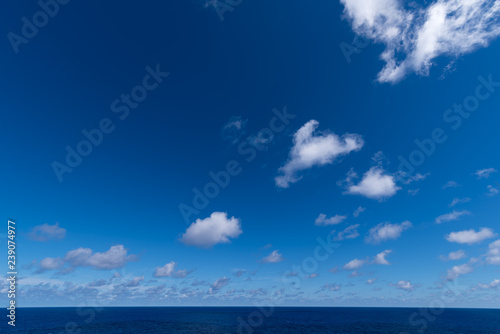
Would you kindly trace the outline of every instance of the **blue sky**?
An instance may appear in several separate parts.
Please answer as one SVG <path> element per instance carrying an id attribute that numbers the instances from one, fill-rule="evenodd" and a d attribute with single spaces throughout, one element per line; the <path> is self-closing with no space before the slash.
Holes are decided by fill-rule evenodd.
<path id="1" fill-rule="evenodd" d="M 499 127 L 500 81 L 499 2 L 482 0 L 402 3 L 396 0 L 373 2 L 365 0 L 272 2 L 243 0 L 225 3 L 197 1 L 150 2 L 142 5 L 69 2 L 52 7 L 33 30 L 32 21 L 42 19 L 40 4 L 9 3 L 0 24 L 6 37 L 1 44 L 2 151 L 0 204 L 4 218 L 17 221 L 20 306 L 121 305 L 252 305 L 256 303 L 283 305 L 360 306 L 426 306 L 437 300 L 447 307 L 499 307 L 500 265 L 500 186 Z"/>

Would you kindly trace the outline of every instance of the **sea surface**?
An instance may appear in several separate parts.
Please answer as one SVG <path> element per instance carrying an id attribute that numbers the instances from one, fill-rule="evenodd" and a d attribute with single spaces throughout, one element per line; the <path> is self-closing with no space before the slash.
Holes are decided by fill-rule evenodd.
<path id="1" fill-rule="evenodd" d="M 275 308 L 227 307 L 107 307 L 102 309 L 86 308 L 18 308 L 16 316 L 16 327 L 8 326 L 6 316 L 0 325 L 0 333 L 87 334 L 106 334 L 129 333 L 139 334 L 178 333 L 188 334 L 195 333 L 267 333 L 271 334 L 292 333 L 399 333 L 455 334 L 460 333 L 500 333 L 500 309 L 446 309 L 442 310 L 405 308 L 344 308 L 282 307 Z"/>

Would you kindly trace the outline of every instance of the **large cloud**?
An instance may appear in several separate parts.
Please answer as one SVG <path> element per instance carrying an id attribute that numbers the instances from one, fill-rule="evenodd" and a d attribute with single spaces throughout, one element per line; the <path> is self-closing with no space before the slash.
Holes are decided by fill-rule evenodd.
<path id="1" fill-rule="evenodd" d="M 315 120 L 311 120 L 305 124 L 294 134 L 293 143 L 294 144 L 290 151 L 288 160 L 285 165 L 279 168 L 279 175 L 274 179 L 278 187 L 285 188 L 301 179 L 297 174 L 301 171 L 308 169 L 314 166 L 321 166 L 332 163 L 339 157 L 348 154 L 353 151 L 359 151 L 364 144 L 362 137 L 356 134 L 346 134 L 341 137 L 333 133 L 315 133 L 319 123 Z"/>
<path id="2" fill-rule="evenodd" d="M 381 59 L 385 62 L 385 66 L 378 75 L 378 82 L 396 82 L 405 77 L 408 73 L 415 72 L 422 75 L 427 75 L 436 58 L 443 55 L 455 58 L 473 51 L 480 47 L 485 47 L 500 34 L 499 16 L 500 12 L 500 0 L 438 0 L 433 2 L 425 7 L 417 7 L 416 2 L 408 2 L 407 7 L 401 0 L 340 0 L 345 7 L 344 12 L 349 20 L 354 31 L 358 34 L 377 42 L 385 45 L 385 49 L 381 55 Z"/>
<path id="3" fill-rule="evenodd" d="M 187 245 L 200 247 L 204 248 L 208 248 L 220 243 L 230 243 L 230 238 L 237 238 L 242 232 L 240 221 L 239 219 L 232 217 L 228 220 L 227 213 L 221 212 L 213 212 L 211 216 L 204 219 L 197 219 L 196 222 L 192 223 L 179 240 Z"/>

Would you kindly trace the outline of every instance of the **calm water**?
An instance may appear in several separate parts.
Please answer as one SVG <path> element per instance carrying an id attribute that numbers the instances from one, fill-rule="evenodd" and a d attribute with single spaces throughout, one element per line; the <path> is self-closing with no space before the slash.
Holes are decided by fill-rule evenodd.
<path id="1" fill-rule="evenodd" d="M 95 313 L 90 307 L 80 310 L 73 308 L 26 308 L 17 310 L 17 323 L 15 328 L 6 325 L 5 317 L 0 326 L 0 332 L 59 334 L 79 333 L 83 334 L 90 333 L 109 334 L 122 333 L 147 334 L 166 333 L 267 333 L 271 334 L 288 333 L 427 333 L 451 334 L 464 333 L 500 333 L 500 310 L 474 309 L 447 309 L 437 316 L 425 309 L 391 308 L 275 308 L 270 316 L 267 309 L 260 311 L 256 308 L 240 308 L 154 307 L 127 308 L 105 308 Z"/>

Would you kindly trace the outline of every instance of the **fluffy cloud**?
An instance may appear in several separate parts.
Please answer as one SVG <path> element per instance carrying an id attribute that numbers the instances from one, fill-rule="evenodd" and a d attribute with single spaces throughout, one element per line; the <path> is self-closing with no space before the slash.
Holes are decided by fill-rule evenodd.
<path id="1" fill-rule="evenodd" d="M 413 291 L 417 286 L 412 284 L 410 281 L 406 281 L 402 280 L 395 284 L 389 284 L 389 286 L 391 286 L 407 291 Z"/>
<path id="2" fill-rule="evenodd" d="M 499 265 L 500 265 L 500 239 L 499 239 L 489 245 L 489 250 L 487 254 L 486 261 L 488 264 Z"/>
<path id="3" fill-rule="evenodd" d="M 439 257 L 443 260 L 459 260 L 466 257 L 466 255 L 464 251 L 463 250 L 459 250 L 455 252 L 451 252 L 446 256 L 441 256 Z"/>
<path id="4" fill-rule="evenodd" d="M 333 133 L 322 133 L 316 134 L 316 130 L 319 124 L 316 120 L 311 120 L 304 125 L 294 134 L 293 143 L 288 160 L 285 165 L 279 168 L 279 175 L 275 178 L 276 186 L 283 188 L 287 188 L 291 184 L 299 181 L 301 177 L 297 176 L 298 172 L 308 169 L 314 166 L 321 166 L 333 163 L 336 159 L 353 151 L 359 151 L 364 144 L 362 137 L 356 134 L 346 134 L 341 137 Z"/>
<path id="5" fill-rule="evenodd" d="M 358 184 L 352 184 L 348 185 L 346 194 L 361 195 L 373 199 L 378 199 L 378 200 L 391 197 L 400 189 L 396 184 L 394 176 L 385 173 L 385 172 L 381 167 L 375 166 L 366 172 L 361 180 Z M 348 184 L 354 175 L 351 173 L 346 180 Z"/>
<path id="6" fill-rule="evenodd" d="M 446 278 L 448 281 L 452 281 L 459 277 L 460 276 L 465 274 L 470 273 L 474 270 L 473 269 L 469 264 L 464 264 L 462 265 L 453 266 L 453 267 L 447 271 L 447 275 Z"/>
<path id="7" fill-rule="evenodd" d="M 277 250 L 273 250 L 272 253 L 265 257 L 260 261 L 263 263 L 277 263 L 282 261 L 285 259 L 281 256 L 283 255 Z"/>
<path id="8" fill-rule="evenodd" d="M 320 214 L 315 221 L 315 225 L 318 226 L 323 226 L 339 224 L 347 218 L 347 216 L 336 215 L 329 218 L 324 214 Z"/>
<path id="9" fill-rule="evenodd" d="M 447 222 L 457 220 L 462 216 L 467 215 L 471 215 L 471 213 L 469 211 L 465 210 L 461 211 L 454 211 L 450 213 L 446 214 L 444 214 L 436 218 L 435 221 L 438 224 L 442 224 L 440 223 Z"/>
<path id="10" fill-rule="evenodd" d="M 349 270 L 358 269 L 362 267 L 363 265 L 367 263 L 367 260 L 359 259 L 358 260 L 357 258 L 352 260 L 343 266 L 344 269 Z"/>
<path id="11" fill-rule="evenodd" d="M 342 231 L 338 232 L 337 236 L 334 237 L 333 240 L 340 241 L 346 239 L 354 239 L 358 237 L 359 233 L 357 229 L 360 225 L 358 224 L 354 224 L 356 225 L 351 225 L 346 228 Z M 332 231 L 333 234 L 336 231 Z"/>
<path id="12" fill-rule="evenodd" d="M 497 20 L 500 13 L 500 3 L 496 0 L 437 0 L 426 6 L 411 2 L 407 4 L 399 0 L 341 0 L 346 17 L 350 20 L 353 30 L 358 34 L 374 41 L 385 45 L 385 49 L 381 55 L 381 59 L 385 62 L 385 66 L 378 75 L 377 80 L 381 82 L 397 82 L 410 73 L 414 72 L 421 75 L 427 75 L 436 58 L 445 55 L 455 58 L 473 51 L 480 47 L 485 47 L 500 34 L 500 25 Z"/>
<path id="13" fill-rule="evenodd" d="M 40 261 L 38 272 L 42 272 L 48 270 L 61 269 L 60 273 L 68 273 L 72 271 L 77 267 L 91 267 L 100 270 L 107 270 L 121 268 L 128 262 L 137 260 L 136 255 L 128 255 L 127 251 L 123 245 L 117 245 L 112 247 L 107 251 L 102 253 L 98 252 L 94 253 L 91 249 L 85 248 L 79 248 L 68 252 L 64 258 L 52 258 L 48 257 Z"/>
<path id="14" fill-rule="evenodd" d="M 230 243 L 230 238 L 237 238 L 242 232 L 241 225 L 239 219 L 232 217 L 228 220 L 227 213 L 221 212 L 213 212 L 210 217 L 203 219 L 198 219 L 190 225 L 180 239 L 180 241 L 190 246 L 195 246 L 204 248 L 208 248 L 220 243 Z"/>
<path id="15" fill-rule="evenodd" d="M 33 240 L 39 241 L 60 240 L 65 238 L 66 234 L 66 229 L 60 227 L 58 221 L 54 225 L 50 225 L 46 223 L 44 224 L 35 226 L 29 234 L 28 232 L 28 237 Z"/>
<path id="16" fill-rule="evenodd" d="M 486 168 L 488 169 L 477 170 L 474 174 L 480 179 L 482 179 L 489 178 L 491 174 L 497 172 L 497 170 L 493 168 Z"/>
<path id="17" fill-rule="evenodd" d="M 391 253 L 393 251 L 391 250 L 386 250 L 376 255 L 373 261 L 373 263 L 383 265 L 390 265 L 390 264 L 385 257 Z"/>
<path id="18" fill-rule="evenodd" d="M 185 270 L 176 270 L 177 263 L 173 261 L 172 261 L 162 266 L 164 267 L 156 267 L 154 271 L 154 277 L 166 277 L 183 278 L 187 276 L 188 272 Z"/>
<path id="19" fill-rule="evenodd" d="M 465 203 L 469 202 L 471 199 L 471 198 L 466 197 L 464 198 L 454 198 L 449 206 L 452 207 L 453 207 L 458 204 Z"/>
<path id="20" fill-rule="evenodd" d="M 456 232 L 451 233 L 446 236 L 446 240 L 450 242 L 454 242 L 462 244 L 471 244 L 478 243 L 484 240 L 492 238 L 496 235 L 495 234 L 492 229 L 483 227 L 477 232 L 473 229 Z"/>
<path id="21" fill-rule="evenodd" d="M 379 243 L 386 240 L 395 239 L 399 238 L 404 230 L 408 229 L 413 226 L 410 221 L 405 221 L 400 224 L 381 223 L 374 227 L 370 229 L 369 234 L 366 238 L 365 241 L 369 243 L 375 243 L 373 244 Z"/>

